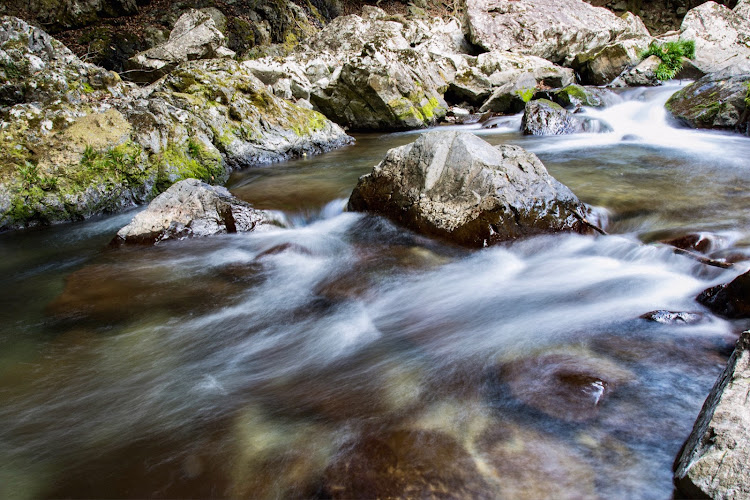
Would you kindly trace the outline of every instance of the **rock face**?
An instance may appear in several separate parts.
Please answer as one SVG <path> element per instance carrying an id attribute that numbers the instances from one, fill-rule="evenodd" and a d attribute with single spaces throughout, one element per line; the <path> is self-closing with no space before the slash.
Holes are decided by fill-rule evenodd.
<path id="1" fill-rule="evenodd" d="M 727 366 L 709 394 L 699 415 L 692 432 L 684 446 L 675 468 L 675 483 L 678 494 L 691 498 L 740 499 L 750 497 L 750 479 L 747 474 L 747 465 L 750 461 L 750 406 L 747 395 L 750 391 L 750 332 L 744 332 L 739 339 Z"/>
<path id="2" fill-rule="evenodd" d="M 741 275 L 728 284 L 719 285 L 710 288 L 702 292 L 695 300 L 705 305 L 715 313 L 728 318 L 746 318 L 750 317 L 750 272 Z"/>
<path id="3" fill-rule="evenodd" d="M 656 70 L 661 63 L 661 59 L 655 55 L 651 55 L 639 63 L 634 67 L 624 71 L 612 83 L 612 87 L 635 86 L 657 86 L 661 83 L 656 76 Z"/>
<path id="4" fill-rule="evenodd" d="M 102 17 L 116 17 L 135 13 L 137 9 L 137 0 L 30 0 L 23 3 L 25 14 L 35 18 L 37 22 L 52 32 L 83 26 L 89 24 Z M 15 6 L 8 2 L 8 13 L 15 13 L 20 6 Z M 0 14 L 6 14 L 0 7 Z"/>
<path id="5" fill-rule="evenodd" d="M 734 75 L 735 68 L 727 68 L 723 71 L 713 74 L 707 75 L 674 94 L 666 103 L 666 108 L 676 119 L 693 128 L 726 129 L 750 135 L 750 73 Z"/>
<path id="6" fill-rule="evenodd" d="M 216 234 L 252 231 L 271 221 L 268 215 L 261 211 L 256 210 L 250 205 L 232 196 L 226 188 L 206 184 L 196 179 L 186 179 L 175 184 L 151 201 L 146 210 L 137 214 L 131 222 L 119 230 L 114 243 L 152 243 L 170 239 L 208 236 Z"/>
<path id="7" fill-rule="evenodd" d="M 630 67 L 637 65 L 640 61 L 640 55 L 648 46 L 651 38 L 647 36 L 641 36 L 612 43 L 600 48 L 595 48 L 589 51 L 577 54 L 571 64 L 579 74 L 583 83 L 594 85 L 605 85 L 610 83 L 624 71 Z"/>
<path id="8" fill-rule="evenodd" d="M 545 99 L 540 99 L 527 102 L 522 120 L 521 128 L 524 135 L 562 135 L 586 132 L 608 132 L 612 129 L 602 122 L 588 117 L 571 113 L 558 104 Z"/>
<path id="9" fill-rule="evenodd" d="M 177 21 L 166 42 L 158 46 L 136 55 L 131 58 L 128 65 L 129 74 L 135 81 L 153 82 L 165 75 L 180 63 L 193 60 L 228 57 L 232 57 L 236 54 L 225 46 L 225 37 L 218 28 L 214 19 L 209 13 L 196 10 L 192 10 L 182 15 Z"/>
<path id="10" fill-rule="evenodd" d="M 750 18 L 743 14 L 749 10 L 744 1 L 740 2 L 733 11 L 723 5 L 709 1 L 689 11 L 682 22 L 679 38 L 683 40 L 695 40 L 695 65 L 705 73 L 714 73 L 729 67 L 737 67 L 739 72 L 750 73 Z"/>
<path id="11" fill-rule="evenodd" d="M 420 233 L 439 237 L 467 246 L 478 247 L 530 235 L 562 231 L 588 232 L 589 228 L 585 222 L 586 208 L 569 189 L 551 177 L 536 156 L 516 146 L 500 146 L 495 148 L 471 133 L 437 131 L 424 134 L 414 143 L 390 150 L 383 161 L 369 174 L 361 177 L 349 200 L 348 209 L 355 211 L 365 211 L 377 213 Z"/>
<path id="12" fill-rule="evenodd" d="M 151 199 L 177 181 L 193 177 L 209 182 L 223 182 L 232 168 L 276 161 L 297 155 L 325 151 L 352 141 L 343 130 L 320 114 L 279 99 L 266 91 L 265 85 L 233 60 L 203 60 L 184 63 L 166 78 L 144 89 L 122 82 L 116 74 L 79 60 L 64 46 L 40 30 L 12 17 L 0 18 L 0 208 L 0 229 L 79 219 L 96 214 L 117 211 Z"/>
<path id="13" fill-rule="evenodd" d="M 542 57 L 553 62 L 571 62 L 576 54 L 586 52 L 603 47 L 619 39 L 649 35 L 647 30 L 616 16 L 606 9 L 594 7 L 580 0 L 466 0 L 466 23 L 471 42 L 487 50 L 505 50 Z"/>
<path id="14" fill-rule="evenodd" d="M 579 108 L 583 106 L 599 108 L 613 105 L 622 102 L 621 97 L 611 90 L 595 87 L 586 87 L 576 84 L 572 84 L 559 89 L 542 93 L 546 99 L 550 100 L 566 108 Z"/>

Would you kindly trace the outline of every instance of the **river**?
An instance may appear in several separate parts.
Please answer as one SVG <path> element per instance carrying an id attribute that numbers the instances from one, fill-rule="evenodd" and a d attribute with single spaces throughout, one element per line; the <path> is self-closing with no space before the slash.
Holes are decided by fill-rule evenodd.
<path id="1" fill-rule="evenodd" d="M 693 299 L 703 288 L 730 280 L 750 267 L 750 139 L 738 135 L 673 128 L 662 105 L 677 86 L 624 91 L 622 101 L 604 110 L 585 110 L 613 126 L 610 134 L 523 138 L 518 131 L 520 116 L 509 117 L 492 129 L 461 125 L 494 144 L 517 144 L 537 153 L 550 172 L 593 208 L 610 236 L 554 235 L 476 251 L 453 247 L 407 232 L 381 218 L 342 211 L 352 187 L 392 147 L 414 141 L 417 133 L 360 135 L 356 145 L 326 154 L 233 173 L 228 188 L 259 208 L 274 210 L 289 223 L 287 229 L 163 243 L 153 247 L 109 248 L 107 244 L 135 212 L 0 236 L 0 498 L 241 498 L 424 496 L 475 498 L 671 498 L 673 461 L 746 321 L 730 322 L 710 315 Z M 737 262 L 730 270 L 711 267 L 675 253 L 658 241 L 695 233 L 707 239 L 710 256 Z M 639 317 L 656 309 L 705 313 L 697 323 L 660 324 Z"/>

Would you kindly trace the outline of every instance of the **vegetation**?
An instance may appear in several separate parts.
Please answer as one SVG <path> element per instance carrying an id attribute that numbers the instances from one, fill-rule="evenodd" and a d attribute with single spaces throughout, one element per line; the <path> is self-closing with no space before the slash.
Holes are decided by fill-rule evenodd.
<path id="1" fill-rule="evenodd" d="M 517 95 L 522 99 L 524 103 L 528 103 L 533 97 L 536 92 L 536 88 L 531 87 L 522 89 L 516 91 Z"/>
<path id="2" fill-rule="evenodd" d="M 682 58 L 685 57 L 692 59 L 695 54 L 695 44 L 693 40 L 687 41 L 668 42 L 664 44 L 659 44 L 653 41 L 646 50 L 641 54 L 641 58 L 644 59 L 652 55 L 656 56 L 662 60 L 656 70 L 656 77 L 663 81 L 673 79 L 683 66 Z"/>

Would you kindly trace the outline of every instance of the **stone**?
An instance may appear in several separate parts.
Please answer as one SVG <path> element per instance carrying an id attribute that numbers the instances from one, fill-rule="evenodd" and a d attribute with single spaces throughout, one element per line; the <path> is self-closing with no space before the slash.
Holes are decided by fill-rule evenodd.
<path id="1" fill-rule="evenodd" d="M 692 128 L 702 128 L 731 130 L 750 135 L 750 114 L 748 100 L 750 85 L 750 72 L 742 74 L 735 74 L 734 68 L 729 67 L 717 73 L 707 75 L 682 89 L 670 97 L 666 104 L 667 109 L 675 119 Z"/>
<path id="2" fill-rule="evenodd" d="M 527 102 L 522 119 L 521 128 L 524 135 L 562 135 L 587 132 L 597 133 L 608 132 L 612 130 L 607 124 L 599 120 L 583 115 L 571 113 L 558 104 L 545 99 L 539 99 Z"/>
<path id="3" fill-rule="evenodd" d="M 149 244 L 171 239 L 182 239 L 190 237 L 201 237 L 229 233 L 253 231 L 271 223 L 272 219 L 268 214 L 254 209 L 251 205 L 232 196 L 227 189 L 219 186 L 212 186 L 195 179 L 186 179 L 176 183 L 149 203 L 147 209 L 137 214 L 130 223 L 119 230 L 114 242 L 119 244 L 128 243 Z"/>
<path id="4" fill-rule="evenodd" d="M 225 46 L 225 37 L 217 26 L 211 12 L 195 10 L 191 10 L 180 16 L 165 43 L 133 56 L 128 63 L 129 76 L 134 80 L 145 82 L 153 82 L 168 73 L 182 62 L 199 59 L 222 58 L 232 58 L 235 53 Z"/>
<path id="5" fill-rule="evenodd" d="M 594 85 L 607 85 L 628 68 L 637 65 L 640 61 L 640 54 L 648 47 L 651 37 L 639 37 L 614 42 L 603 47 L 598 47 L 589 51 L 576 54 L 571 66 L 578 72 L 583 83 Z"/>
<path id="6" fill-rule="evenodd" d="M 590 107 L 599 108 L 611 106 L 622 102 L 621 97 L 611 90 L 595 87 L 571 84 L 562 88 L 540 93 L 546 98 L 566 108 L 572 108 L 576 109 L 583 106 Z"/>
<path id="7" fill-rule="evenodd" d="M 750 18 L 742 15 L 746 8 L 739 4 L 736 12 L 723 5 L 708 1 L 688 11 L 682 23 L 679 38 L 681 40 L 695 40 L 695 53 L 694 64 L 705 73 L 714 73 L 729 67 L 738 67 L 742 72 L 750 73 Z"/>
<path id="8" fill-rule="evenodd" d="M 725 369 L 710 392 L 696 421 L 693 430 L 676 460 L 674 477 L 677 496 L 692 498 L 738 499 L 750 497 L 750 478 L 747 474 L 747 465 L 750 461 L 750 404 L 747 396 L 750 391 L 750 330 L 742 333 Z"/>
<path id="9" fill-rule="evenodd" d="M 639 63 L 634 67 L 624 71 L 611 83 L 611 87 L 639 86 L 656 86 L 661 84 L 660 80 L 656 77 L 656 70 L 661 63 L 661 59 L 655 55 L 651 55 Z"/>
<path id="10" fill-rule="evenodd" d="M 739 276 L 729 283 L 715 286 L 705 290 L 695 299 L 710 309 L 714 313 L 727 318 L 750 318 L 750 271 Z"/>
<path id="11" fill-rule="evenodd" d="M 13 5 L 8 3 L 9 13 L 26 16 L 34 19 L 38 25 L 44 26 L 47 31 L 54 33 L 63 30 L 85 26 L 94 23 L 104 17 L 118 17 L 136 13 L 138 9 L 137 0 L 30 0 L 22 5 Z M 0 8 L 0 14 L 4 12 Z"/>
<path id="12" fill-rule="evenodd" d="M 576 54 L 601 48 L 619 39 L 645 35 L 640 26 L 635 23 L 621 19 L 606 9 L 592 6 L 580 0 L 466 0 L 466 24 L 470 41 L 486 50 L 502 50 L 537 56 L 556 63 L 570 63 Z"/>
<path id="13" fill-rule="evenodd" d="M 640 318 L 666 325 L 677 325 L 681 324 L 688 325 L 698 323 L 705 319 L 703 313 L 688 312 L 678 312 L 662 310 L 655 310 L 641 315 Z"/>
<path id="14" fill-rule="evenodd" d="M 495 148 L 476 136 L 466 132 L 436 131 L 423 134 L 413 143 L 389 150 L 385 158 L 371 173 L 361 177 L 349 200 L 348 210 L 380 214 L 412 230 L 470 247 L 480 247 L 526 236 L 564 231 L 588 233 L 592 230 L 585 220 L 587 209 L 569 189 L 551 177 L 537 157 L 519 147 L 506 145 Z"/>

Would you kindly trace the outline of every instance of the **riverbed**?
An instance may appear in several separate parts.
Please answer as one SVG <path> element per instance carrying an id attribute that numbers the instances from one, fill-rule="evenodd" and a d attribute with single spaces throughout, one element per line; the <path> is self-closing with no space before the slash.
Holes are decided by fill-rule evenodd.
<path id="1" fill-rule="evenodd" d="M 720 320 L 693 300 L 703 288 L 729 281 L 750 267 L 750 139 L 727 133 L 680 129 L 667 119 L 662 105 L 677 86 L 623 91 L 621 102 L 606 109 L 584 111 L 611 124 L 613 133 L 529 138 L 519 134 L 520 116 L 508 117 L 491 129 L 461 125 L 493 144 L 518 144 L 536 153 L 551 173 L 591 206 L 608 236 L 553 235 L 472 251 L 416 235 L 375 216 L 345 212 L 346 199 L 357 181 L 393 147 L 414 141 L 419 132 L 359 135 L 356 144 L 324 155 L 234 173 L 227 184 L 234 194 L 259 208 L 276 211 L 287 229 L 162 243 L 153 247 L 111 248 L 107 244 L 135 212 L 0 236 L 0 498 L 239 498 L 434 496 L 472 498 L 671 498 L 672 464 L 745 322 Z M 736 263 L 726 270 L 674 253 L 663 241 L 690 234 L 702 236 L 707 256 Z M 702 313 L 695 323 L 662 324 L 639 317 L 655 309 Z"/>

